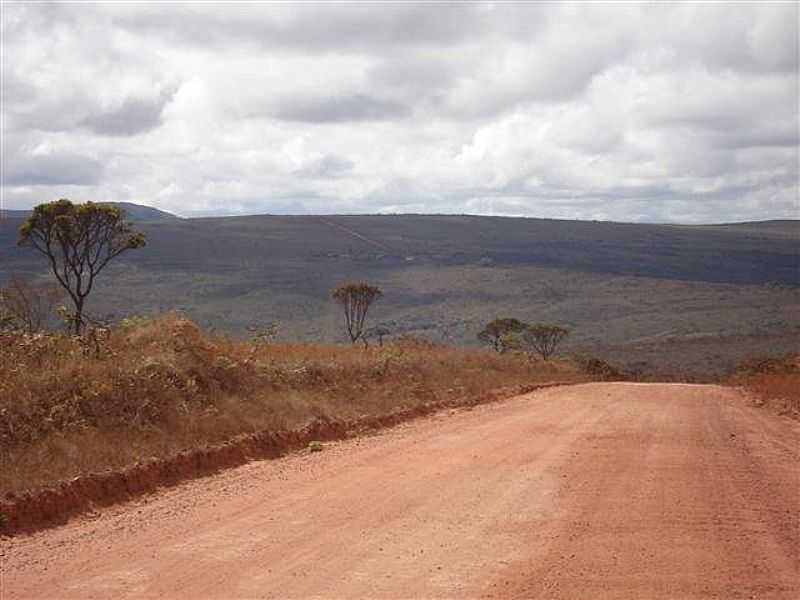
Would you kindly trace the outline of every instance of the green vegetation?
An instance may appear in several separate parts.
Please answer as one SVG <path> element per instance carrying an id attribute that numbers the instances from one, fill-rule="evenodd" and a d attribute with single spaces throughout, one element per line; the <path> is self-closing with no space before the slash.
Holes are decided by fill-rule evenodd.
<path id="1" fill-rule="evenodd" d="M 66 291 L 74 305 L 74 313 L 71 317 L 75 334 L 79 335 L 85 324 L 85 303 L 94 286 L 96 278 L 112 260 L 128 250 L 145 247 L 145 234 L 134 230 L 126 220 L 124 211 L 115 206 L 88 202 L 76 205 L 65 198 L 56 201 L 38 205 L 19 229 L 19 245 L 31 247 L 47 258 L 50 269 L 59 285 Z"/>
<path id="2" fill-rule="evenodd" d="M 489 344 L 497 353 L 502 353 L 507 349 L 508 345 L 509 337 L 524 330 L 527 325 L 515 318 L 500 318 L 490 322 L 478 333 L 477 338 L 482 342 Z"/>
<path id="3" fill-rule="evenodd" d="M 569 334 L 568 330 L 559 326 L 539 323 L 531 324 L 525 323 L 515 318 L 501 318 L 489 322 L 478 334 L 477 339 L 487 344 L 496 352 L 501 354 L 510 349 L 523 352 L 531 356 L 537 354 L 542 360 L 546 361 L 554 354 L 561 343 Z"/>

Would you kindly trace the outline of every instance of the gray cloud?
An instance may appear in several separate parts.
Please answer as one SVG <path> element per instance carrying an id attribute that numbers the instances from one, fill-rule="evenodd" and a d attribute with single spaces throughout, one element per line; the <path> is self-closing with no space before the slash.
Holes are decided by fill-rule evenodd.
<path id="1" fill-rule="evenodd" d="M 195 5 L 190 8 L 178 5 L 166 6 L 146 5 L 133 8 L 111 4 L 100 7 L 106 15 L 112 17 L 115 24 L 131 32 L 167 38 L 173 43 L 222 46 L 246 43 L 272 49 L 363 52 L 382 48 L 392 51 L 422 47 L 437 48 L 457 46 L 485 36 L 487 31 L 495 35 L 523 38 L 536 34 L 547 20 L 548 14 L 542 7 L 522 4 L 515 6 L 468 3 L 449 5 L 426 5 L 422 3 L 398 3 L 381 5 L 355 4 L 297 3 L 289 6 L 272 4 L 257 6 L 232 5 L 223 11 L 212 5 Z"/>
<path id="2" fill-rule="evenodd" d="M 230 4 L 187 3 L 7 4 L 2 13 L 3 196 L 9 207 L 24 208 L 44 197 L 59 197 L 67 184 L 76 199 L 136 200 L 182 214 L 264 212 L 467 212 L 645 221 L 718 221 L 798 216 L 799 141 L 798 8 L 797 4 L 665 4 L 485 3 L 453 4 Z"/>
<path id="3" fill-rule="evenodd" d="M 405 117 L 410 114 L 410 107 L 392 101 L 372 97 L 362 94 L 356 94 L 348 96 L 325 98 L 302 98 L 285 101 L 272 111 L 276 119 L 314 123 L 343 123 L 350 122 L 391 120 Z"/>
<path id="4" fill-rule="evenodd" d="M 167 98 L 163 96 L 153 100 L 130 98 L 125 99 L 120 106 L 112 109 L 102 110 L 89 115 L 80 121 L 80 125 L 100 135 L 119 136 L 130 136 L 145 132 L 158 127 L 161 123 L 161 114 Z"/>
<path id="5" fill-rule="evenodd" d="M 52 186 L 59 185 L 82 186 L 94 185 L 100 181 L 103 171 L 103 164 L 90 157 L 74 154 L 57 154 L 53 155 L 37 155 L 17 158 L 3 166 L 3 186 Z"/>
<path id="6" fill-rule="evenodd" d="M 297 175 L 302 177 L 319 178 L 336 178 L 345 176 L 350 173 L 355 165 L 353 161 L 344 158 L 328 155 L 323 157 L 312 162 L 296 171 Z"/>

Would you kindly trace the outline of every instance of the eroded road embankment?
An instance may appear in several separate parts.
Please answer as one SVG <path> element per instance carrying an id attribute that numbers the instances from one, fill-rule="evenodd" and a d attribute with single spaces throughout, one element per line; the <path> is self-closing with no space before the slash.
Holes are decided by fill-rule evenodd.
<path id="1" fill-rule="evenodd" d="M 800 590 L 800 426 L 750 407 L 731 390 L 712 386 L 612 384 L 589 384 L 541 391 L 501 403 L 435 416 L 369 437 L 332 444 L 324 452 L 250 464 L 39 534 L 0 541 L 3 561 L 0 598 L 76 598 L 523 597 L 546 598 L 798 598 Z"/>

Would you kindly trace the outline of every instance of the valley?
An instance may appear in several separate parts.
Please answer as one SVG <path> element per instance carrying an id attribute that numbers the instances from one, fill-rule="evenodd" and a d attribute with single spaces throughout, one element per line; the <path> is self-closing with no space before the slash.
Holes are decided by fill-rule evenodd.
<path id="1" fill-rule="evenodd" d="M 280 340 L 342 342 L 341 316 L 329 296 L 331 288 L 346 280 L 366 280 L 384 289 L 384 296 L 370 314 L 370 324 L 383 326 L 394 335 L 411 334 L 453 344 L 477 344 L 475 335 L 488 320 L 511 315 L 526 321 L 556 323 L 573 331 L 564 348 L 570 353 L 599 354 L 642 377 L 705 379 L 724 373 L 745 355 L 794 351 L 800 330 L 800 221 L 791 221 L 695 226 L 633 224 L 451 215 L 262 216 L 180 219 L 163 213 L 136 222 L 149 239 L 147 248 L 124 255 L 100 278 L 89 308 L 93 315 L 114 319 L 178 309 L 201 325 L 239 336 L 266 323 L 277 323 Z M 15 246 L 19 217 L 0 221 L 0 283 L 16 272 L 31 277 L 47 277 L 43 260 L 29 250 Z"/>

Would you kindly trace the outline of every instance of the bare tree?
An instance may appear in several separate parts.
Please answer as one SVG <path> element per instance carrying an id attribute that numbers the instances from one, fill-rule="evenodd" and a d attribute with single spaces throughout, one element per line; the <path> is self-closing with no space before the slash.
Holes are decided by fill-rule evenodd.
<path id="1" fill-rule="evenodd" d="M 384 326 L 379 326 L 372 328 L 368 329 L 364 334 L 365 337 L 370 338 L 377 338 L 379 347 L 383 347 L 384 343 L 384 337 L 391 335 L 391 330 Z"/>
<path id="2" fill-rule="evenodd" d="M 27 282 L 18 276 L 13 276 L 9 284 L 0 290 L 0 304 L 7 315 L 28 333 L 32 334 L 42 330 L 53 315 L 56 306 L 64 296 L 64 291 L 54 284 L 44 284 L 38 285 Z"/>
<path id="3" fill-rule="evenodd" d="M 253 341 L 259 344 L 271 344 L 276 340 L 279 330 L 279 323 L 276 321 L 269 321 L 248 326 L 247 329 L 252 335 Z"/>
<path id="4" fill-rule="evenodd" d="M 144 247 L 145 243 L 144 235 L 134 230 L 126 220 L 124 211 L 115 206 L 89 202 L 77 205 L 66 199 L 38 205 L 20 229 L 19 246 L 29 245 L 46 257 L 58 282 L 70 296 L 75 308 L 72 318 L 76 336 L 84 327 L 84 307 L 87 296 L 91 293 L 96 277 L 111 260 L 128 250 Z"/>
<path id="5" fill-rule="evenodd" d="M 525 329 L 526 325 L 522 322 L 515 318 L 501 318 L 489 322 L 477 336 L 479 340 L 492 346 L 496 352 L 503 353 L 507 348 L 507 336 L 517 333 Z"/>
<path id="6" fill-rule="evenodd" d="M 0 332 L 9 330 L 14 328 L 15 322 L 16 320 L 12 314 L 7 310 L 0 300 Z"/>
<path id="7" fill-rule="evenodd" d="M 340 285 L 332 291 L 332 297 L 343 307 L 345 318 L 345 324 L 348 335 L 352 344 L 363 338 L 366 316 L 368 311 L 373 302 L 382 296 L 382 291 L 377 287 L 361 282 Z"/>
<path id="8" fill-rule="evenodd" d="M 569 334 L 568 330 L 559 326 L 543 324 L 533 324 L 528 326 L 520 333 L 519 338 L 523 346 L 531 349 L 540 355 L 543 360 L 548 360 L 555 352 L 560 344 Z"/>

